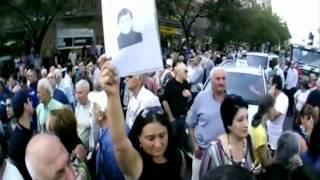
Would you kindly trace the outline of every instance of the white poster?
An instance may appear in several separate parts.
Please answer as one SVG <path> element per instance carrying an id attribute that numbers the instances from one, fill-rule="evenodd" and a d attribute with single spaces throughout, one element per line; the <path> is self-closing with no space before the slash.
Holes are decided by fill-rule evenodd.
<path id="1" fill-rule="evenodd" d="M 159 37 L 155 0 L 102 0 L 102 6 L 103 24 L 105 45 L 106 53 L 112 57 L 112 63 L 114 63 L 120 72 L 121 76 L 133 75 L 143 73 L 156 71 L 157 70 L 163 68 Z"/>

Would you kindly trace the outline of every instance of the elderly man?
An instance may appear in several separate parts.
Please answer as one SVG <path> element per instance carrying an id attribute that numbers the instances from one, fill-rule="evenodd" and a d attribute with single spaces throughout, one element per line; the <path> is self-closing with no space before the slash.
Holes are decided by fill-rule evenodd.
<path id="1" fill-rule="evenodd" d="M 157 96 L 156 96 L 149 90 L 144 87 L 144 75 L 137 75 L 135 76 L 128 76 L 127 79 L 127 86 L 130 91 L 131 91 L 132 95 L 132 96 L 129 101 L 126 116 L 126 123 L 130 129 L 131 129 L 133 125 L 136 118 L 140 112 L 142 110 L 148 107 L 161 106 L 160 102 Z"/>
<path id="2" fill-rule="evenodd" d="M 15 115 L 17 119 L 17 124 L 14 130 L 10 139 L 9 150 L 8 155 L 9 157 L 14 163 L 20 172 L 21 174 L 26 180 L 31 179 L 26 168 L 24 157 L 25 157 L 25 151 L 28 143 L 32 136 L 31 123 L 32 119 L 33 109 L 31 101 L 27 92 L 25 91 L 18 91 L 13 98 L 12 103 L 13 110 Z"/>
<path id="3" fill-rule="evenodd" d="M 36 110 L 38 121 L 38 132 L 45 132 L 46 122 L 48 118 L 48 115 L 51 110 L 59 109 L 63 107 L 63 104 L 53 98 L 53 94 L 54 94 L 52 87 L 48 79 L 44 78 L 38 81 L 38 95 L 41 103 L 38 105 Z"/>
<path id="4" fill-rule="evenodd" d="M 193 104 L 188 114 L 186 121 L 187 125 L 189 128 L 192 141 L 194 149 L 194 158 L 192 166 L 193 171 L 192 174 L 192 180 L 198 180 L 202 154 L 208 146 L 211 141 L 217 138 L 221 134 L 225 132 L 224 128 L 220 113 L 220 108 L 221 104 L 224 99 L 226 92 L 225 82 L 226 76 L 224 70 L 219 68 L 215 68 L 212 72 L 211 82 L 212 84 L 212 88 L 200 92 L 195 99 Z"/>
<path id="5" fill-rule="evenodd" d="M 94 149 L 94 146 L 99 132 L 99 128 L 95 122 L 94 120 L 93 111 L 93 103 L 89 100 L 88 95 L 90 91 L 90 87 L 89 83 L 85 80 L 80 80 L 76 85 L 76 97 L 78 101 L 78 103 L 75 110 L 76 120 L 77 118 L 78 129 L 77 127 L 78 134 L 81 140 L 89 151 Z"/>
<path id="6" fill-rule="evenodd" d="M 69 105 L 69 103 L 68 99 L 63 91 L 57 88 L 56 79 L 54 74 L 53 73 L 49 73 L 47 77 L 47 78 L 49 81 L 51 85 L 54 92 L 53 98 L 58 101 L 65 105 Z"/>
<path id="7" fill-rule="evenodd" d="M 33 180 L 34 179 L 41 180 L 51 179 L 76 180 L 76 175 L 72 165 L 69 159 L 69 155 L 67 151 L 57 137 L 52 135 L 42 134 L 41 135 L 37 135 L 31 139 L 27 147 L 25 159 L 27 168 Z"/>

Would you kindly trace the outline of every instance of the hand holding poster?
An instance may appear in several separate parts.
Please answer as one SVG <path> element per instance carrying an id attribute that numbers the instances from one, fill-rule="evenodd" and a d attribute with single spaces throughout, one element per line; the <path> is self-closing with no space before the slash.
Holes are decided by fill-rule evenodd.
<path id="1" fill-rule="evenodd" d="M 163 68 L 160 45 L 158 29 L 156 8 L 154 0 L 102 0 L 102 6 L 103 24 L 105 45 L 106 51 L 112 58 L 112 62 L 118 69 L 121 76 L 131 75 L 155 71 L 159 69 Z"/>

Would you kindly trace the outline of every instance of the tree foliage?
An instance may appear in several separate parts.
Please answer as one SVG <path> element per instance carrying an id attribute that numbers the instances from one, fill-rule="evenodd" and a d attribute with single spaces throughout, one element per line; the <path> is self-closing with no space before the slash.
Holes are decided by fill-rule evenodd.
<path id="1" fill-rule="evenodd" d="M 3 15 L 10 19 L 10 22 L 18 23 L 27 31 L 26 36 L 27 35 L 26 39 L 30 40 L 34 47 L 39 54 L 41 47 L 42 43 L 45 36 L 50 25 L 56 16 L 65 12 L 65 10 L 71 8 L 71 1 L 59 0 L 2 0 L 0 7 L 1 11 L 7 12 Z"/>
<path id="2" fill-rule="evenodd" d="M 250 47 L 259 47 L 263 44 L 267 43 L 271 45 L 277 45 L 282 44 L 291 38 L 287 25 L 281 21 L 281 19 L 270 10 L 272 9 L 263 9 L 257 6 L 255 7 L 242 7 L 239 0 L 219 0 L 214 3 L 210 4 L 210 13 L 208 14 L 208 18 L 211 23 L 210 33 L 212 33 L 214 41 L 218 46 L 219 50 L 220 49 L 224 48 L 226 44 L 232 43 L 238 45 L 241 43 L 246 43 L 250 45 Z"/>
<path id="3" fill-rule="evenodd" d="M 200 18 L 207 17 L 209 10 L 207 5 L 215 1 L 213 0 L 205 0 L 204 2 L 200 2 L 193 0 L 157 0 L 157 7 L 159 16 L 163 18 L 171 19 L 179 21 L 179 22 L 181 26 L 187 42 L 187 45 L 189 45 L 189 38 L 191 34 L 191 28 L 198 18 Z"/>

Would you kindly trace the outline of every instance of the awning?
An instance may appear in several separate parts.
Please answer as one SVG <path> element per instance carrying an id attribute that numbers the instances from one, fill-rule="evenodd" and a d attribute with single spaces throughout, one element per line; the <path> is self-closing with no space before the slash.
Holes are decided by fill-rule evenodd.
<path id="1" fill-rule="evenodd" d="M 173 27 L 160 25 L 160 33 L 162 34 L 177 35 L 181 35 L 181 29 Z"/>

